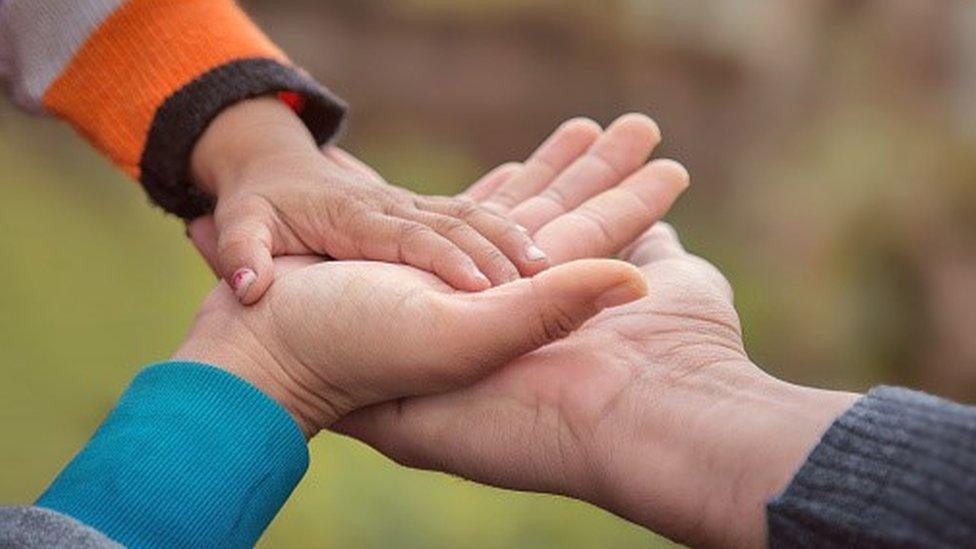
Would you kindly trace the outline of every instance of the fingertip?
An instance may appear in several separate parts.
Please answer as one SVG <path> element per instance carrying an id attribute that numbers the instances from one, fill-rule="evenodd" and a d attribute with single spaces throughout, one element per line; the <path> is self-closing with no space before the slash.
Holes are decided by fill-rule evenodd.
<path id="1" fill-rule="evenodd" d="M 232 276 L 229 283 L 235 295 L 241 304 L 247 306 L 258 302 L 263 297 L 273 280 L 273 271 L 269 270 L 260 274 L 251 268 L 245 267 L 237 270 Z"/>
<path id="2" fill-rule="evenodd" d="M 581 259 L 557 266 L 538 275 L 534 278 L 540 282 L 566 288 L 581 288 L 602 293 L 616 287 L 627 287 L 637 293 L 643 291 L 646 295 L 646 283 L 642 272 L 635 266 L 623 261 L 608 259 Z"/>
<path id="3" fill-rule="evenodd" d="M 539 147 L 532 155 L 533 159 L 544 161 L 549 168 L 557 174 L 582 154 L 598 140 L 602 133 L 602 128 L 594 121 L 587 118 L 575 118 L 561 124 Z M 544 184 L 549 181 L 541 180 Z"/>
<path id="4" fill-rule="evenodd" d="M 658 159 L 651 162 L 649 165 L 655 172 L 659 179 L 672 185 L 681 192 L 687 189 L 690 185 L 690 175 L 686 167 L 680 163 L 672 159 Z"/>
<path id="5" fill-rule="evenodd" d="M 661 142 L 662 136 L 659 125 L 650 117 L 642 113 L 633 112 L 622 115 L 618 118 L 608 127 L 607 132 L 621 133 L 627 136 L 631 140 L 635 142 L 645 144 L 645 146 L 653 146 Z"/>
<path id="6" fill-rule="evenodd" d="M 239 296 L 245 294 L 252 284 L 256 281 L 257 277 L 255 271 L 249 268 L 238 268 L 232 275 L 229 282 L 235 293 Z"/>
<path id="7" fill-rule="evenodd" d="M 439 276 L 447 283 L 457 290 L 471 292 L 478 292 L 490 289 L 493 285 L 491 280 L 475 266 L 473 262 L 466 263 L 458 268 L 441 269 L 434 272 Z"/>
<path id="8" fill-rule="evenodd" d="M 473 292 L 478 292 L 486 290 L 494 286 L 491 280 L 479 270 L 475 270 L 465 275 L 464 288 L 457 288 Z"/>
<path id="9" fill-rule="evenodd" d="M 519 262 L 520 274 L 524 276 L 533 276 L 549 268 L 551 265 L 548 254 L 532 241 L 530 240 L 525 249 L 523 260 Z"/>
<path id="10" fill-rule="evenodd" d="M 602 293 L 595 302 L 596 307 L 601 310 L 619 306 L 639 300 L 647 296 L 649 291 L 647 282 L 640 270 L 629 264 L 623 264 L 632 271 L 624 281 L 610 288 Z"/>
<path id="11" fill-rule="evenodd" d="M 565 122 L 558 128 L 557 132 L 568 135 L 577 139 L 584 140 L 595 140 L 598 135 L 602 132 L 602 127 L 595 121 L 587 117 L 575 117 Z"/>

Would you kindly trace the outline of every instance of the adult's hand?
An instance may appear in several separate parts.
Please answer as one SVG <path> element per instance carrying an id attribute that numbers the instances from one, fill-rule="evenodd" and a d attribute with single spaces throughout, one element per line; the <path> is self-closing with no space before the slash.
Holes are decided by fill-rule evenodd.
<path id="1" fill-rule="evenodd" d="M 448 394 L 398 400 L 368 408 L 343 418 L 333 428 L 364 441 L 403 465 L 444 471 L 497 486 L 562 494 L 586 500 L 677 540 L 698 545 L 741 546 L 765 545 L 765 503 L 782 489 L 831 421 L 853 402 L 854 395 L 801 388 L 771 378 L 751 363 L 745 351 L 729 284 L 712 265 L 683 251 L 671 227 L 659 223 L 624 254 L 644 272 L 650 291 L 646 299 L 599 314 L 566 339 L 515 360 L 474 385 Z"/>

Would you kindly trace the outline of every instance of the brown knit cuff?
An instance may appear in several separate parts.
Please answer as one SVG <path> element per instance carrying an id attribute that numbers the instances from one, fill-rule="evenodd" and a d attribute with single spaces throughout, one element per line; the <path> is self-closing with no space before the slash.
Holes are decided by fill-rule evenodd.
<path id="1" fill-rule="evenodd" d="M 302 98 L 299 105 L 293 105 L 319 145 L 326 143 L 338 133 L 346 107 L 341 100 L 299 70 L 271 59 L 254 58 L 231 62 L 215 68 L 189 83 L 167 99 L 154 115 L 140 163 L 140 180 L 151 200 L 168 212 L 188 220 L 210 213 L 214 205 L 213 198 L 199 190 L 191 181 L 189 175 L 189 161 L 194 145 L 211 121 L 225 108 L 244 99 L 280 92 L 290 92 Z"/>

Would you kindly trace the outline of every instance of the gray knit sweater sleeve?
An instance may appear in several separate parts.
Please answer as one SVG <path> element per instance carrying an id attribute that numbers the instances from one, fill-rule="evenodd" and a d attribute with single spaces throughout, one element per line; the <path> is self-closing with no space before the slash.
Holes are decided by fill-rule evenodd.
<path id="1" fill-rule="evenodd" d="M 121 549 L 122 545 L 116 543 L 97 531 L 68 516 L 47 509 L 36 507 L 0 507 L 0 548 L 37 549 L 43 548 L 100 549 Z"/>
<path id="2" fill-rule="evenodd" d="M 770 547 L 976 547 L 976 409 L 905 389 L 880 386 L 863 397 L 832 425 L 783 493 L 767 506 Z"/>

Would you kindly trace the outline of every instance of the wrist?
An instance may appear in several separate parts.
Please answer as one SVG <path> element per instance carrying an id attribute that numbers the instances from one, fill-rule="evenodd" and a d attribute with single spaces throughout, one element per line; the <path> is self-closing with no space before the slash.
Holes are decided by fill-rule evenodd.
<path id="1" fill-rule="evenodd" d="M 783 490 L 830 424 L 857 399 L 857 395 L 794 386 L 767 375 L 753 364 L 745 362 L 713 364 L 662 384 L 660 379 L 637 381 L 615 408 L 628 416 L 608 421 L 607 437 L 595 439 L 598 443 L 592 462 L 600 464 L 596 489 L 588 500 L 676 540 L 698 546 L 762 546 L 766 540 L 765 504 Z"/>
<path id="2" fill-rule="evenodd" d="M 276 355 L 254 337 L 254 332 L 242 324 L 237 318 L 211 311 L 200 313 L 187 337 L 174 354 L 172 359 L 210 364 L 246 381 L 271 398 L 290 414 L 305 435 L 306 439 L 310 439 L 322 429 L 337 419 L 329 414 L 330 408 L 296 382 L 296 378 L 288 375 L 284 365 L 280 364 Z"/>
<path id="3" fill-rule="evenodd" d="M 225 109 L 211 122 L 195 144 L 190 159 L 190 174 L 197 187 L 210 195 L 218 197 L 234 190 L 247 178 L 243 176 L 252 162 L 265 160 L 270 157 L 280 157 L 287 162 L 289 157 L 304 157 L 320 153 L 313 137 L 300 119 L 286 104 L 274 97 L 264 96 L 241 101 Z"/>

